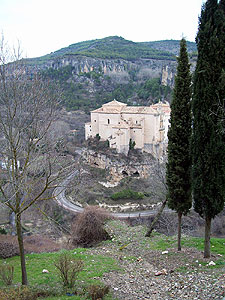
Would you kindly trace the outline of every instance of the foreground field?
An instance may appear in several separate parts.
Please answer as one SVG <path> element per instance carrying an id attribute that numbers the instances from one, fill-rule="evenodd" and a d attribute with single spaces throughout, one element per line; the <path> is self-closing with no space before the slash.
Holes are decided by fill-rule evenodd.
<path id="1" fill-rule="evenodd" d="M 188 299 L 221 300 L 225 295 L 225 239 L 212 238 L 212 255 L 210 259 L 203 259 L 203 239 L 185 236 L 182 237 L 183 248 L 181 252 L 176 251 L 176 236 L 169 237 L 155 232 L 151 238 L 145 238 L 146 227 L 140 226 L 130 227 L 124 222 L 114 220 L 105 225 L 113 240 L 104 242 L 97 246 L 89 249 L 78 248 L 68 251 L 75 257 L 84 260 L 84 268 L 78 277 L 76 285 L 73 289 L 64 289 L 54 264 L 61 252 L 28 254 L 26 256 L 29 285 L 31 289 L 39 292 L 39 299 L 44 295 L 46 300 L 91 299 L 86 292 L 90 285 L 110 285 L 110 292 L 103 299 L 126 299 L 130 300 L 141 299 Z M 20 273 L 19 256 L 0 261 L 1 263 L 13 265 L 15 269 L 12 289 L 19 285 L 20 279 Z M 4 282 L 0 282 L 1 289 L 5 289 Z M 50 273 L 42 273 L 43 269 L 47 269 Z"/>

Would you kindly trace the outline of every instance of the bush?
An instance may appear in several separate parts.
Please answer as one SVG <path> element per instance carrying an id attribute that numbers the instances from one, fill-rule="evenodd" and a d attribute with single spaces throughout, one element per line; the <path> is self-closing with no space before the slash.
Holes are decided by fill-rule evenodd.
<path id="1" fill-rule="evenodd" d="M 14 271 L 14 267 L 10 265 L 4 265 L 0 266 L 0 277 L 5 284 L 6 285 L 11 285 L 13 280 Z"/>
<path id="2" fill-rule="evenodd" d="M 11 242 L 7 242 L 1 241 L 0 244 L 0 258 L 4 258 L 3 259 L 11 257 L 18 255 L 19 255 L 19 250 L 18 246 Z"/>
<path id="3" fill-rule="evenodd" d="M 75 220 L 74 224 L 72 226 L 72 241 L 74 245 L 78 245 L 82 247 L 89 247 L 101 241 L 111 238 L 104 228 L 104 224 L 106 220 L 110 219 L 109 213 L 102 209 L 98 207 L 94 206 L 87 206 L 81 214 L 79 214 Z"/>
<path id="4" fill-rule="evenodd" d="M 109 293 L 109 286 L 92 285 L 90 287 L 89 285 L 88 292 L 88 296 L 93 300 L 103 299 L 104 296 Z"/>
<path id="5" fill-rule="evenodd" d="M 74 287 L 77 277 L 78 273 L 83 270 L 83 261 L 75 258 L 69 253 L 64 251 L 64 252 L 61 253 L 58 259 L 55 263 L 55 266 L 58 270 L 60 274 L 60 276 L 63 282 L 63 285 L 70 288 Z"/>
<path id="6" fill-rule="evenodd" d="M 142 199 L 144 198 L 144 194 L 141 192 L 137 192 L 133 191 L 130 189 L 126 189 L 119 192 L 115 193 L 110 197 L 114 200 L 123 199 L 132 199 L 137 200 Z"/>
<path id="7" fill-rule="evenodd" d="M 27 287 L 22 286 L 15 289 L 7 289 L 5 290 L 1 289 L 0 292 L 0 299 L 3 300 L 35 300 L 37 299 L 37 295 L 34 293 Z"/>
<path id="8" fill-rule="evenodd" d="M 0 227 L 0 234 L 5 235 L 7 234 L 7 232 L 5 228 L 4 227 Z"/>

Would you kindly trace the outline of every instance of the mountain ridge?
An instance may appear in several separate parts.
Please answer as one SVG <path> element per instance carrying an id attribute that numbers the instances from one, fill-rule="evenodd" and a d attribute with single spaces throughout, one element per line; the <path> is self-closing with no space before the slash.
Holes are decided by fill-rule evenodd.
<path id="1" fill-rule="evenodd" d="M 170 101 L 172 88 L 174 83 L 174 77 L 176 73 L 176 55 L 178 54 L 180 46 L 180 41 L 170 40 L 151 42 L 137 42 L 129 41 L 117 36 L 112 36 L 101 39 L 98 39 L 76 43 L 41 57 L 28 59 L 23 60 L 29 74 L 40 72 L 45 79 L 56 81 L 60 84 L 64 92 L 63 105 L 69 110 L 74 110 L 81 109 L 87 111 L 94 109 L 105 103 L 114 99 L 134 105 L 148 105 L 158 102 L 160 98 L 163 101 Z M 193 57 L 196 50 L 196 44 L 188 41 L 189 52 Z"/>
<path id="2" fill-rule="evenodd" d="M 175 54 L 176 56 L 178 54 L 179 44 L 180 41 L 176 40 L 167 40 L 147 42 L 135 42 L 127 40 L 122 37 L 116 36 L 111 36 L 100 39 L 84 41 L 72 44 L 40 57 L 30 58 L 26 59 L 25 62 L 37 64 L 40 61 L 46 61 L 68 55 L 83 56 L 99 58 L 108 59 L 114 59 L 119 58 L 128 60 L 139 59 L 159 59 L 176 60 Z M 188 48 L 189 53 L 197 51 L 196 44 L 193 42 L 187 42 Z"/>

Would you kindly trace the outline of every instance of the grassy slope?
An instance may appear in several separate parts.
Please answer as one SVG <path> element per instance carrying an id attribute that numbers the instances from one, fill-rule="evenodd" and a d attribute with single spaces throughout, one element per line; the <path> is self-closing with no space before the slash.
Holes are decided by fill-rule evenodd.
<path id="1" fill-rule="evenodd" d="M 52 299 L 71 299 L 71 297 L 67 296 L 63 296 L 62 293 L 65 295 L 67 291 L 70 292 L 74 291 L 69 289 L 64 291 L 60 283 L 60 278 L 58 273 L 54 265 L 54 263 L 60 255 L 60 252 L 53 253 L 31 254 L 26 254 L 26 262 L 29 285 L 35 289 L 47 291 L 48 290 L 59 295 L 45 298 L 49 300 Z M 83 271 L 79 273 L 78 278 L 78 284 L 79 288 L 87 286 L 91 284 L 97 284 L 101 283 L 99 279 L 105 273 L 109 272 L 113 270 L 120 270 L 120 268 L 115 260 L 109 257 L 105 257 L 100 255 L 91 255 L 87 249 L 77 248 L 77 249 L 70 251 L 74 256 L 75 258 L 83 260 L 85 265 Z M 21 280 L 20 263 L 18 255 L 17 257 L 10 258 L 2 261 L 2 263 L 6 263 L 14 266 L 14 284 L 18 284 Z M 42 273 L 42 269 L 47 269 L 50 273 Z M 0 287 L 4 287 L 4 283 L 0 281 Z M 82 297 L 78 296 L 72 299 L 83 299 Z M 111 299 L 111 296 L 107 296 L 109 297 L 105 299 Z"/>
<path id="2" fill-rule="evenodd" d="M 147 229 L 143 226 L 129 227 L 126 223 L 113 220 L 106 227 L 113 237 L 111 241 L 104 242 L 96 248 L 86 249 L 79 248 L 70 251 L 76 257 L 83 260 L 85 264 L 84 270 L 79 274 L 78 281 L 78 285 L 86 287 L 90 284 L 97 284 L 101 281 L 101 277 L 111 271 L 126 272 L 126 270 L 121 268 L 121 260 L 117 260 L 121 256 L 130 263 L 136 262 L 140 256 L 148 255 L 152 263 L 160 257 L 159 261 L 161 264 L 164 258 L 167 264 L 176 260 L 175 268 L 176 272 L 184 272 L 196 269 L 196 257 L 187 258 L 185 250 L 179 253 L 173 250 L 176 248 L 176 236 L 166 236 L 155 232 L 151 239 L 143 237 Z M 59 253 L 52 253 L 32 254 L 26 255 L 27 267 L 29 282 L 30 286 L 36 286 L 40 289 L 46 290 L 47 287 L 50 291 L 58 292 L 58 296 L 52 296 L 44 299 L 50 300 L 54 300 L 58 299 L 62 300 L 71 299 L 71 297 L 65 295 L 60 284 L 59 276 L 54 266 L 54 262 L 60 254 Z M 211 240 L 212 247 L 211 250 L 215 256 L 211 259 L 216 262 L 216 266 L 207 266 L 207 261 L 202 258 L 202 253 L 195 250 L 197 257 L 202 265 L 198 272 L 210 272 L 211 269 L 224 269 L 225 261 L 225 239 L 213 238 Z M 183 246 L 183 250 L 191 248 L 195 248 L 202 252 L 204 246 L 202 238 L 196 238 L 183 236 L 182 240 Z M 20 283 L 20 268 L 19 257 L 14 257 L 6 260 L 1 260 L 1 263 L 13 264 L 15 268 L 14 284 Z M 169 253 L 167 257 L 160 255 L 161 251 L 169 250 Z M 73 299 L 84 299 L 83 296 L 74 296 Z M 49 270 L 49 274 L 42 274 L 43 269 Z M 189 267 L 185 266 L 186 259 L 189 259 Z M 104 299 L 113 299 L 111 294 Z M 3 287 L 3 283 L 0 281 L 0 287 Z"/>

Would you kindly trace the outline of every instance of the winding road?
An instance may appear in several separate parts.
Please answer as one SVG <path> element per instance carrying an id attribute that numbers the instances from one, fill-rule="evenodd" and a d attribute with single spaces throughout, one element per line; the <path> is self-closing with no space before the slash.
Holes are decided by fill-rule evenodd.
<path id="1" fill-rule="evenodd" d="M 63 181 L 61 185 L 55 188 L 53 192 L 53 196 L 57 202 L 57 203 L 65 209 L 70 211 L 74 213 L 79 213 L 83 212 L 84 208 L 78 206 L 71 202 L 66 198 L 65 193 L 66 188 L 69 184 L 73 177 L 77 176 L 79 172 L 78 170 L 75 170 Z M 156 214 L 158 210 L 156 208 L 152 210 L 138 211 L 134 212 L 118 213 L 112 213 L 112 216 L 118 218 L 122 219 L 133 218 L 140 218 L 152 216 Z M 171 210 L 165 207 L 164 211 L 166 212 L 170 212 Z"/>

